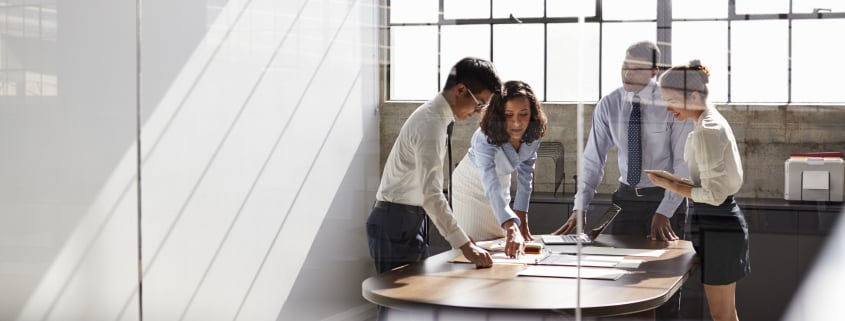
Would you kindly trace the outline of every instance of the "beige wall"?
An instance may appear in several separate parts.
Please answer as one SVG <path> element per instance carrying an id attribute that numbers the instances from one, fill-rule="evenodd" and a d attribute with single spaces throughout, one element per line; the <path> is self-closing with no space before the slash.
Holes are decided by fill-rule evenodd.
<path id="1" fill-rule="evenodd" d="M 783 198 L 784 161 L 791 152 L 826 151 L 845 151 L 845 106 L 816 106 L 729 105 L 717 107 L 731 123 L 741 152 L 745 176 L 745 183 L 738 196 L 760 198 Z M 560 141 L 564 146 L 565 191 L 570 194 L 576 190 L 572 176 L 576 173 L 577 107 L 573 104 L 557 104 L 547 103 L 543 105 L 549 119 L 549 127 L 545 141 Z M 380 109 L 381 168 L 405 119 L 418 106 L 419 102 L 384 102 Z M 453 140 L 454 162 L 460 161 L 468 149 L 470 136 L 477 126 L 478 115 L 469 120 L 456 123 Z M 535 190 L 539 192 L 552 192 L 554 183 L 554 163 L 548 158 L 539 158 L 536 165 Z M 605 176 L 598 192 L 611 193 L 617 185 L 618 171 L 614 150 L 608 157 Z M 584 130 L 589 131 L 593 105 L 586 105 Z"/>

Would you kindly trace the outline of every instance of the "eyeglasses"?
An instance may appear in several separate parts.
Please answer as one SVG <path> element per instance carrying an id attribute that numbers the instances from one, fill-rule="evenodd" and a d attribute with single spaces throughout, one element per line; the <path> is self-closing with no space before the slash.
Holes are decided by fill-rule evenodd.
<path id="1" fill-rule="evenodd" d="M 487 108 L 489 106 L 489 102 L 487 103 L 481 103 L 474 95 L 471 90 L 467 87 L 467 90 L 470 94 L 473 99 L 477 105 L 475 109 L 476 112 L 480 112 Z"/>

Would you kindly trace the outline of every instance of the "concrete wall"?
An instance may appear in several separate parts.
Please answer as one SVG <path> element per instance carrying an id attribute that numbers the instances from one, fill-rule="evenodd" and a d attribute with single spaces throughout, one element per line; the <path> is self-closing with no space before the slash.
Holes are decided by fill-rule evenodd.
<path id="1" fill-rule="evenodd" d="M 741 152 L 746 181 L 738 196 L 760 198 L 783 198 L 784 182 L 784 162 L 791 152 L 828 151 L 845 151 L 845 106 L 726 105 L 717 107 L 731 123 Z M 577 106 L 573 104 L 545 103 L 544 108 L 549 120 L 549 128 L 544 140 L 562 142 L 564 146 L 564 165 L 566 176 L 564 190 L 568 193 L 575 193 L 575 183 L 572 177 L 576 172 Z M 400 128 L 406 118 L 419 104 L 410 102 L 384 102 L 380 110 L 381 162 L 382 166 Z M 453 139 L 453 156 L 456 162 L 464 156 L 469 145 L 469 137 L 477 127 L 478 115 L 464 122 L 456 122 Z M 553 191 L 554 167 L 550 158 L 539 158 L 536 165 L 535 192 L 549 192 Z M 615 190 L 619 173 L 614 150 L 608 157 L 605 176 L 598 192 L 609 193 Z M 593 105 L 586 105 L 584 109 L 585 138 L 590 128 Z"/>

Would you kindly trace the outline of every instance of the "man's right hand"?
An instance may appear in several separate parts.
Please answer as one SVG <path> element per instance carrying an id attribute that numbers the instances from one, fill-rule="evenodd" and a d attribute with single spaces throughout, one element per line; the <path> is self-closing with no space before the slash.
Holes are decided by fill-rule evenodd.
<path id="1" fill-rule="evenodd" d="M 468 242 L 463 245 L 460 248 L 464 257 L 468 259 L 471 262 L 475 264 L 477 268 L 485 268 L 493 266 L 493 261 L 491 255 L 485 250 L 472 242 Z"/>
<path id="2" fill-rule="evenodd" d="M 554 235 L 569 234 L 575 231 L 577 227 L 577 216 L 575 211 L 573 211 L 568 219 L 562 226 L 552 233 Z M 586 215 L 583 215 L 583 227 L 586 228 Z"/>

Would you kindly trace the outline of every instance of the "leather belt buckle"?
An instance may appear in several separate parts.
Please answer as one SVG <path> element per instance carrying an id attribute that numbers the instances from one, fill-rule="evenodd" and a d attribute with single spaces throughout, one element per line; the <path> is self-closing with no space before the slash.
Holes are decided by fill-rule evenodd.
<path id="1" fill-rule="evenodd" d="M 634 192 L 634 195 L 637 197 L 642 197 L 647 195 L 645 195 L 640 193 L 640 190 L 645 190 L 645 188 L 633 188 Z"/>

